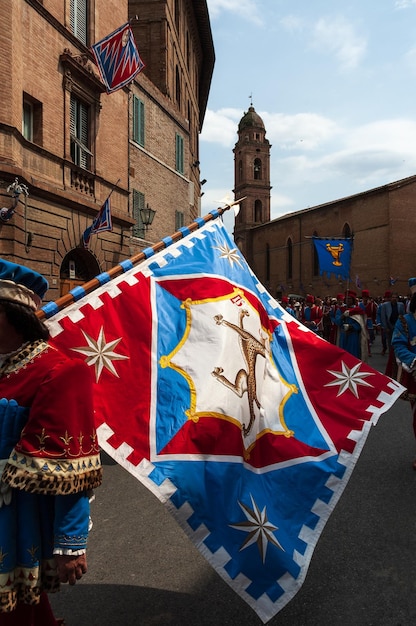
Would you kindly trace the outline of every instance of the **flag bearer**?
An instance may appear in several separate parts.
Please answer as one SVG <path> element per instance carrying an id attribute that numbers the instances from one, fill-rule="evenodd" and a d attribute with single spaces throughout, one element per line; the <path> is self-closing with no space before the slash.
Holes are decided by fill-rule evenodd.
<path id="1" fill-rule="evenodd" d="M 56 626 L 64 622 L 54 617 L 46 592 L 58 591 L 60 582 L 69 582 L 72 586 L 87 571 L 86 546 L 89 527 L 89 491 L 101 483 L 101 468 L 92 408 L 92 384 L 89 368 L 82 361 L 70 359 L 48 343 L 48 330 L 35 314 L 48 287 L 47 281 L 38 273 L 0 258 L 0 584 L 0 626 Z"/>

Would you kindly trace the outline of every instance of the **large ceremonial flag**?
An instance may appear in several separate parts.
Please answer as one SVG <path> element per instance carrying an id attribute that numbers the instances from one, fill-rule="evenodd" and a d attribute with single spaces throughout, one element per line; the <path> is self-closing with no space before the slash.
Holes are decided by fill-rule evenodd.
<path id="1" fill-rule="evenodd" d="M 126 260 L 121 266 L 123 273 L 111 279 L 105 272 L 96 279 L 102 285 L 83 297 L 82 286 L 72 292 L 77 301 L 60 311 L 53 304 L 43 307 L 54 342 L 70 354 L 84 360 L 95 373 L 95 403 L 99 442 L 103 449 L 163 501 L 183 529 L 224 580 L 267 622 L 294 596 L 304 581 L 312 554 L 325 524 L 346 485 L 372 424 L 393 404 L 403 390 L 399 384 L 314 334 L 285 312 L 258 281 L 219 219 L 208 221 L 178 241 L 163 240 L 166 248 L 155 254 L 153 247 L 143 251 L 147 259 L 137 266 Z"/>
<path id="2" fill-rule="evenodd" d="M 84 231 L 82 239 L 84 247 L 88 248 L 89 243 L 91 235 L 106 231 L 112 231 L 112 221 L 111 212 L 110 195 L 104 203 L 96 217 L 91 225 Z"/>
<path id="3" fill-rule="evenodd" d="M 350 238 L 344 238 L 334 239 L 313 237 L 312 238 L 318 257 L 319 267 L 321 276 L 325 271 L 329 277 L 333 274 L 337 277 L 348 279 L 350 275 L 350 270 L 353 240 Z"/>
<path id="4" fill-rule="evenodd" d="M 141 58 L 137 49 L 133 33 L 129 21 L 92 46 L 92 51 L 96 60 L 103 81 L 106 86 L 107 92 L 111 93 L 130 83 L 134 78 L 145 66 Z"/>

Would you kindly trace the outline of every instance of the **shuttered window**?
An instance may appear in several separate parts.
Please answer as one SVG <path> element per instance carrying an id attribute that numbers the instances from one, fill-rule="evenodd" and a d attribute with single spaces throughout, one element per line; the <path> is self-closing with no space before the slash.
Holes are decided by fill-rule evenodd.
<path id="1" fill-rule="evenodd" d="M 175 214 L 175 228 L 176 232 L 180 228 L 184 226 L 184 213 L 180 211 L 176 211 Z"/>
<path id="2" fill-rule="evenodd" d="M 89 0 L 70 0 L 70 26 L 73 33 L 84 45 L 88 45 L 88 8 Z"/>
<path id="3" fill-rule="evenodd" d="M 135 224 L 132 228 L 132 233 L 133 237 L 144 238 L 145 234 L 145 231 L 140 211 L 145 207 L 145 198 L 143 193 L 137 190 L 133 190 L 133 219 L 135 220 Z"/>
<path id="4" fill-rule="evenodd" d="M 145 143 L 144 128 L 145 130 L 144 119 L 144 103 L 140 99 L 133 95 L 133 140 L 140 145 L 144 147 Z"/>
<path id="5" fill-rule="evenodd" d="M 184 173 L 184 140 L 182 136 L 178 134 L 176 134 L 176 161 L 175 168 L 176 166 L 176 171 L 182 174 Z"/>
<path id="6" fill-rule="evenodd" d="M 89 148 L 89 106 L 75 97 L 71 93 L 70 108 L 70 123 L 71 145 L 71 157 L 74 163 L 84 169 L 90 169 L 91 165 L 91 159 L 92 153 Z"/>

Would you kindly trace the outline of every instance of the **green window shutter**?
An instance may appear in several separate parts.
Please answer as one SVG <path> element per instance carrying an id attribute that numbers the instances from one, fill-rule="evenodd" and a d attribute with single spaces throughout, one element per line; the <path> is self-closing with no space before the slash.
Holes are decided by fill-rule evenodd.
<path id="1" fill-rule="evenodd" d="M 178 134 L 176 134 L 176 171 L 182 174 L 184 173 L 184 141 L 182 136 Z"/>
<path id="2" fill-rule="evenodd" d="M 75 164 L 85 169 L 89 169 L 90 165 L 90 160 L 92 153 L 89 149 L 89 107 L 78 99 L 71 95 L 70 104 L 70 124 L 71 146 L 71 156 Z"/>
<path id="3" fill-rule="evenodd" d="M 184 226 L 184 213 L 180 211 L 176 211 L 175 214 L 175 228 L 176 232 L 180 228 Z"/>
<path id="4" fill-rule="evenodd" d="M 133 219 L 135 220 L 135 224 L 132 228 L 132 236 L 139 238 L 144 238 L 145 232 L 144 226 L 142 220 L 140 211 L 145 205 L 144 198 L 144 194 L 136 190 L 133 190 Z"/>
<path id="5" fill-rule="evenodd" d="M 144 123 L 144 103 L 140 99 L 133 95 L 133 140 L 140 145 L 144 147 L 145 142 L 144 131 L 145 126 Z"/>

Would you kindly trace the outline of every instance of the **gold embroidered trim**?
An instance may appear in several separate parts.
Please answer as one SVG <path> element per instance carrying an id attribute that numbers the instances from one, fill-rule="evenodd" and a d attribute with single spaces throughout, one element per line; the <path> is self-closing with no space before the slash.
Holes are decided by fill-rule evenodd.
<path id="1" fill-rule="evenodd" d="M 57 459 L 33 457 L 13 450 L 7 463 L 32 474 L 54 475 L 67 478 L 74 475 L 83 474 L 91 470 L 95 470 L 101 467 L 100 455 L 96 454 L 89 456 L 85 456 L 74 459 Z"/>

